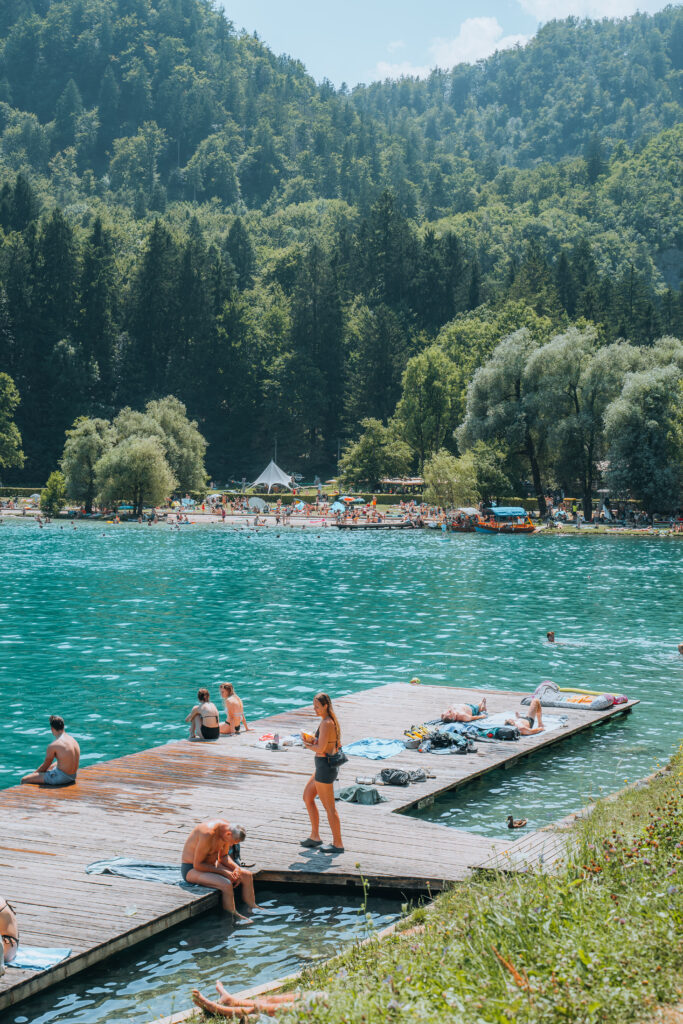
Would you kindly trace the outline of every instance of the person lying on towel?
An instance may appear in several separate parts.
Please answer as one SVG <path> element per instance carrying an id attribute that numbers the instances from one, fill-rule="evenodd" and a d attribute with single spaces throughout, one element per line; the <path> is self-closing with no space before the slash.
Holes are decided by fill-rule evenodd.
<path id="1" fill-rule="evenodd" d="M 456 704 L 448 708 L 441 716 L 442 722 L 470 722 L 487 716 L 487 705 L 485 697 L 477 704 L 472 704 L 466 703 Z"/>
<path id="2" fill-rule="evenodd" d="M 506 719 L 506 725 L 516 726 L 521 736 L 525 736 L 537 734 L 544 730 L 542 719 L 542 708 L 540 700 L 534 696 L 529 706 L 523 713 L 515 712 L 515 718 Z M 537 721 L 538 725 L 534 728 L 534 721 Z"/>

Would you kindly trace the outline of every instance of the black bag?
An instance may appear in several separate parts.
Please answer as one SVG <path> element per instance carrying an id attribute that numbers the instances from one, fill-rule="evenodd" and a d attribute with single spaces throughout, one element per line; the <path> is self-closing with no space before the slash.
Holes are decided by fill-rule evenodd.
<path id="1" fill-rule="evenodd" d="M 333 768 L 339 767 L 348 762 L 348 758 L 341 748 L 339 751 L 327 755 L 328 764 Z"/>
<path id="2" fill-rule="evenodd" d="M 380 775 L 381 780 L 385 785 L 402 786 L 407 786 L 410 782 L 410 777 L 407 771 L 396 769 L 386 768 L 381 770 Z"/>
<path id="3" fill-rule="evenodd" d="M 504 725 L 496 727 L 492 730 L 493 734 L 493 738 L 500 740 L 515 741 L 520 739 L 520 732 L 516 726 Z"/>

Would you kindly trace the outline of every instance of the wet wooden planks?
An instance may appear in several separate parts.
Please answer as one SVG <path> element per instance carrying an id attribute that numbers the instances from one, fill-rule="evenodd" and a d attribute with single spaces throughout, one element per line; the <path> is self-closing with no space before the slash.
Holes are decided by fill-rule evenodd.
<path id="1" fill-rule="evenodd" d="M 298 841 L 308 833 L 308 820 L 300 796 L 312 768 L 312 755 L 300 748 L 271 752 L 258 747 L 257 738 L 264 732 L 292 733 L 315 723 L 311 708 L 300 708 L 254 723 L 252 732 L 207 744 L 178 741 L 82 769 L 77 785 L 59 790 L 19 787 L 0 792 L 0 894 L 17 904 L 23 942 L 34 946 L 70 946 L 73 955 L 57 968 L 37 974 L 9 969 L 0 982 L 0 1010 L 218 903 L 217 894 L 196 895 L 176 887 L 84 873 L 90 862 L 119 855 L 177 864 L 185 835 L 195 822 L 218 815 L 243 824 L 249 835 L 243 851 L 262 881 L 323 885 L 358 885 L 362 874 L 374 886 L 408 891 L 435 890 L 468 876 L 473 866 L 498 860 L 509 849 L 515 862 L 522 853 L 520 842 L 494 840 L 397 814 L 494 769 L 512 765 L 524 756 L 629 709 L 632 704 L 606 712 L 570 711 L 567 729 L 522 739 L 519 743 L 481 743 L 476 755 L 432 756 L 406 750 L 385 763 L 352 757 L 339 775 L 342 784 L 376 773 L 384 765 L 409 768 L 423 767 L 436 776 L 406 789 L 382 788 L 388 802 L 371 807 L 343 804 L 341 811 L 346 852 L 336 858 L 301 848 Z M 520 693 L 392 684 L 354 694 L 335 702 L 346 743 L 367 737 L 396 738 L 408 727 L 436 717 L 446 706 L 457 701 L 478 701 L 485 692 L 492 712 L 513 710 L 519 706 Z"/>

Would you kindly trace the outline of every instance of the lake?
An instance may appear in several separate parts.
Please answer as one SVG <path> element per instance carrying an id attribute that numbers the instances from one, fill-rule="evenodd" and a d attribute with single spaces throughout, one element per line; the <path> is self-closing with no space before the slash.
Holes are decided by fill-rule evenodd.
<path id="1" fill-rule="evenodd" d="M 0 527 L 0 690 L 6 725 L 0 762 L 0 789 L 40 763 L 49 738 L 48 715 L 59 712 L 82 746 L 84 766 L 187 735 L 184 719 L 202 684 L 217 698 L 219 681 L 232 680 L 253 719 L 308 702 L 319 688 L 336 695 L 419 676 L 422 682 L 531 691 L 546 677 L 564 685 L 621 691 L 642 702 L 630 716 L 575 737 L 441 799 L 420 816 L 492 836 L 504 836 L 507 813 L 528 817 L 531 828 L 547 824 L 596 796 L 646 774 L 671 754 L 683 734 L 683 661 L 676 649 L 683 636 L 683 545 L 674 539 L 444 535 L 430 531 L 360 534 L 329 529 L 240 531 L 216 525 L 182 528 L 53 523 L 41 530 L 33 521 L 6 520 Z M 217 914 L 190 923 L 11 1011 L 11 1024 L 106 1023 L 113 1017 L 138 1023 L 187 1005 L 190 986 L 199 980 L 207 990 L 218 975 L 240 988 L 284 974 L 358 935 L 359 919 L 351 898 L 269 895 L 273 927 L 236 932 Z M 371 899 L 370 908 L 379 925 L 399 914 L 398 901 Z M 558 645 L 546 643 L 546 630 L 555 629 Z"/>
<path id="2" fill-rule="evenodd" d="M 446 535 L 430 531 L 360 534 L 327 529 L 239 531 L 217 526 L 167 527 L 52 524 L 41 530 L 34 522 L 6 520 L 0 528 L 0 690 L 7 728 L 0 760 L 0 787 L 8 786 L 41 762 L 49 737 L 48 714 L 61 713 L 82 746 L 84 765 L 185 736 L 184 718 L 203 684 L 218 698 L 217 683 L 230 679 L 243 699 L 248 718 L 271 714 L 308 702 L 319 688 L 338 696 L 377 684 L 421 678 L 423 682 L 530 691 L 545 677 L 566 685 L 623 692 L 643 702 L 631 716 L 554 748 L 457 795 L 457 826 L 499 835 L 509 806 L 522 810 L 534 825 L 546 824 L 595 795 L 651 771 L 656 762 L 668 757 L 683 734 L 683 661 L 676 649 L 683 636 L 683 545 L 675 539 Z M 551 647 L 544 638 L 554 628 L 559 643 Z"/>

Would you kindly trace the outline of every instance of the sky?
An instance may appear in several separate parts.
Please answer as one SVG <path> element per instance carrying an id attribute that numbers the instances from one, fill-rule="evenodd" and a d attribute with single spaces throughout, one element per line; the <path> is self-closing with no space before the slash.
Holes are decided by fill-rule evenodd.
<path id="1" fill-rule="evenodd" d="M 275 53 L 285 53 L 301 61 L 318 82 L 327 77 L 338 87 L 344 82 L 349 86 L 407 74 L 425 77 L 434 66 L 450 67 L 459 62 L 474 62 L 502 49 L 525 43 L 543 22 L 572 15 L 593 18 L 630 16 L 637 10 L 651 14 L 667 6 L 664 0 L 487 0 L 474 4 L 458 0 L 344 0 L 331 3 L 327 0 L 217 0 L 237 29 L 256 33 Z"/>

